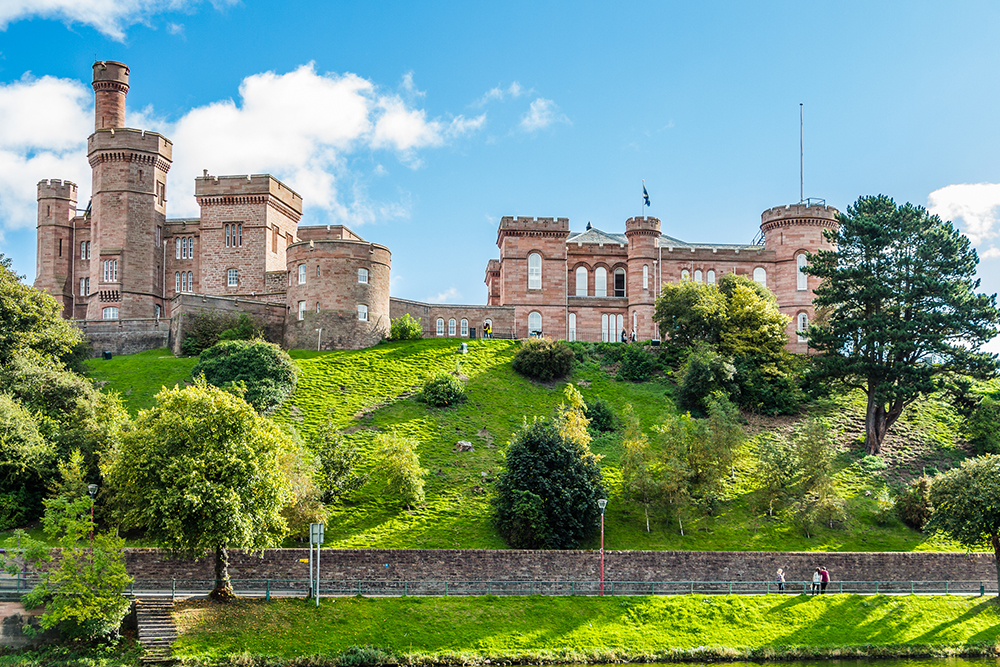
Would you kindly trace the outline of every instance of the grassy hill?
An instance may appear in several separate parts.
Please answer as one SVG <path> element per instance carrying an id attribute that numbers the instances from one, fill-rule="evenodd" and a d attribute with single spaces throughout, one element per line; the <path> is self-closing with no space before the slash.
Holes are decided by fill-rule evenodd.
<path id="1" fill-rule="evenodd" d="M 371 451 L 374 431 L 393 429 L 418 439 L 422 466 L 427 469 L 425 505 L 409 511 L 387 498 L 374 483 L 354 492 L 343 505 L 334 508 L 327 523 L 327 547 L 433 548 L 504 548 L 489 519 L 489 494 L 492 480 L 502 467 L 502 449 L 525 419 L 550 416 L 561 400 L 564 383 L 538 384 L 515 374 L 509 365 L 518 344 L 503 340 L 469 341 L 468 355 L 458 355 L 458 340 L 437 339 L 385 344 L 364 350 L 335 352 L 291 351 L 301 373 L 297 392 L 275 417 L 309 435 L 328 417 L 364 451 Z M 886 443 L 885 459 L 859 456 L 857 439 L 863 428 L 863 405 L 855 395 L 845 395 L 817 406 L 834 427 L 844 448 L 836 463 L 836 482 L 847 495 L 850 520 L 845 528 L 821 529 L 810 538 L 788 523 L 751 511 L 755 441 L 751 439 L 741 453 L 716 516 L 694 514 L 686 519 L 684 537 L 666 517 L 652 514 L 648 533 L 642 508 L 622 502 L 618 466 L 620 443 L 616 433 L 595 439 L 591 449 L 604 456 L 602 466 L 611 492 L 606 521 L 606 549 L 905 551 L 953 549 L 954 545 L 930 540 L 878 512 L 878 497 L 885 496 L 889 485 L 923 472 L 952 467 L 965 456 L 955 428 L 958 419 L 947 402 L 932 397 L 907 412 Z M 160 385 L 186 381 L 195 359 L 171 359 L 164 350 L 89 362 L 93 378 L 120 392 L 133 413 L 149 405 Z M 630 404 L 646 429 L 676 411 L 666 379 L 642 383 L 619 382 L 594 360 L 577 366 L 571 378 L 588 401 L 602 397 L 620 414 Z M 468 379 L 468 401 L 457 407 L 436 410 L 414 400 L 413 393 L 434 373 L 457 370 Z M 790 428 L 796 419 L 749 418 L 749 434 Z M 454 451 L 459 439 L 473 443 L 473 452 Z"/>

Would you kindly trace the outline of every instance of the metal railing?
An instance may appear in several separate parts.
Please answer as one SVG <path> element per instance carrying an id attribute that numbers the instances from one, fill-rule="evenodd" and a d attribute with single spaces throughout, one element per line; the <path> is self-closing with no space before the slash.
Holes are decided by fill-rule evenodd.
<path id="1" fill-rule="evenodd" d="M 535 595 L 558 596 L 572 595 L 593 596 L 600 594 L 600 583 L 596 581 L 418 580 L 327 580 L 320 583 L 320 596 L 426 596 Z M 763 595 L 780 593 L 779 584 L 773 581 L 625 581 L 605 580 L 605 595 L 629 596 L 648 595 Z M 910 595 L 995 595 L 997 591 L 996 581 L 833 581 L 828 584 L 825 593 Z M 130 597 L 194 597 L 206 595 L 214 588 L 214 579 L 137 579 L 123 592 Z M 251 597 L 304 596 L 311 594 L 310 581 L 294 579 L 231 579 L 233 589 L 238 595 Z M 39 577 L 20 577 L 0 578 L 0 595 L 12 596 L 24 594 L 40 581 Z M 818 594 L 811 581 L 789 581 L 784 584 L 784 594 Z"/>

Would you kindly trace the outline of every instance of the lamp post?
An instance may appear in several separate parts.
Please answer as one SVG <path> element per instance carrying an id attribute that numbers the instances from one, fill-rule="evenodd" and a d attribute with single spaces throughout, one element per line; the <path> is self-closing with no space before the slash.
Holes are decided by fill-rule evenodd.
<path id="1" fill-rule="evenodd" d="M 318 335 L 317 340 L 317 351 L 320 351 L 321 345 L 321 340 L 322 328 L 318 328 L 314 330 L 316 331 Z"/>
<path id="2" fill-rule="evenodd" d="M 597 501 L 599 507 L 601 511 L 601 526 L 600 549 L 600 595 L 604 596 L 604 521 L 605 509 L 609 500 L 603 498 Z"/>
<path id="3" fill-rule="evenodd" d="M 93 538 L 94 516 L 94 500 L 98 487 L 96 484 L 89 484 L 87 488 L 88 488 L 88 492 L 92 501 L 91 508 L 90 542 L 91 552 L 93 548 Z"/>

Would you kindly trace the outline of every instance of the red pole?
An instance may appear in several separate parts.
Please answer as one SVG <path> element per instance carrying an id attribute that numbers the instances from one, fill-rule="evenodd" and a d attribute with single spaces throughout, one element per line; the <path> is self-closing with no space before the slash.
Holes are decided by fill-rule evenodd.
<path id="1" fill-rule="evenodd" d="M 601 534 L 600 555 L 601 559 L 600 566 L 600 595 L 604 596 L 604 513 L 602 509 L 601 520 Z"/>

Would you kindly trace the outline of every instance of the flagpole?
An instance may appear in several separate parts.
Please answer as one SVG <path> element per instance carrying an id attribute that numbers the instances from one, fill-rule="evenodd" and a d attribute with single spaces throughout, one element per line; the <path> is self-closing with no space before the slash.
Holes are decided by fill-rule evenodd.
<path id="1" fill-rule="evenodd" d="M 642 218 L 644 214 L 645 204 L 645 194 L 644 179 L 642 179 L 643 195 L 641 199 L 640 214 L 639 218 Z"/>

